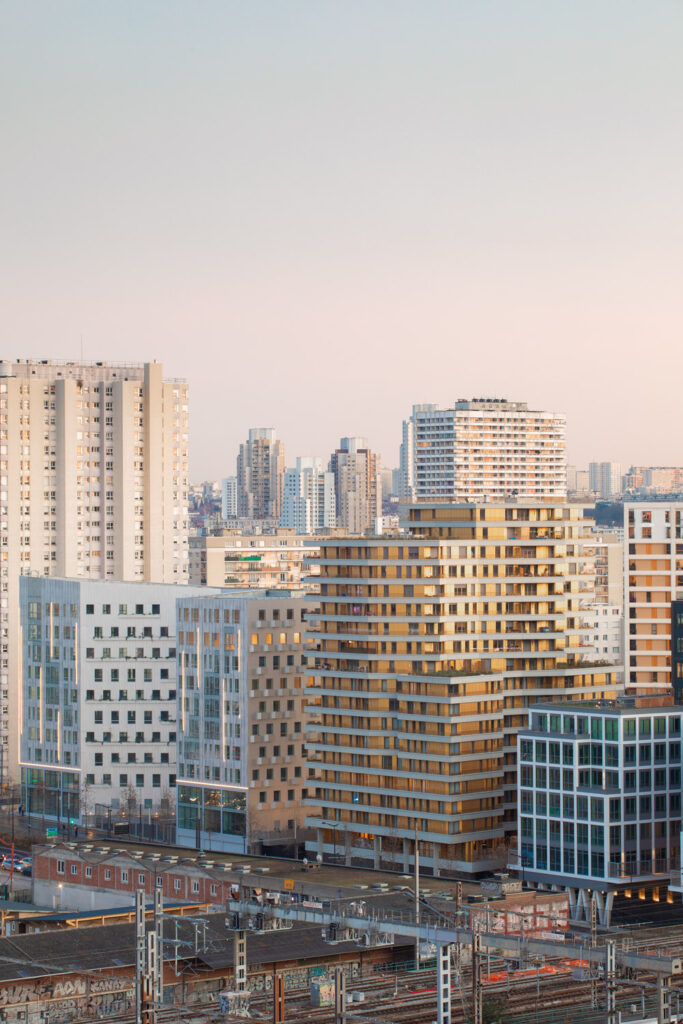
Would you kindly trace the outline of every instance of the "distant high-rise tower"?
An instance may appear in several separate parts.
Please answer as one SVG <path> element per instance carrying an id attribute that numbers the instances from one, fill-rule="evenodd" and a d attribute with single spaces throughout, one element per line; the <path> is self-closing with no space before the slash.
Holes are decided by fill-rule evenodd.
<path id="1" fill-rule="evenodd" d="M 604 499 L 608 499 L 612 497 L 621 495 L 623 488 L 622 468 L 621 464 L 614 462 L 591 462 L 589 466 L 589 487 L 591 492 Z"/>
<path id="2" fill-rule="evenodd" d="M 284 488 L 283 509 L 280 525 L 284 528 L 294 529 L 300 534 L 308 534 L 335 526 L 336 522 L 335 482 L 333 473 L 324 471 L 321 458 L 298 457 L 295 468 L 286 470 L 284 478 Z"/>
<path id="3" fill-rule="evenodd" d="M 457 401 L 452 408 L 442 409 L 435 405 L 415 405 L 410 419 L 404 422 L 401 450 L 402 487 L 400 496 L 403 501 L 422 500 L 491 501 L 513 497 L 534 500 L 551 498 L 561 500 L 566 498 L 565 417 L 556 413 L 530 410 L 525 403 L 500 400 L 474 399 Z"/>
<path id="4" fill-rule="evenodd" d="M 237 517 L 237 478 L 234 476 L 222 478 L 221 489 L 221 515 L 224 520 Z"/>
<path id="5" fill-rule="evenodd" d="M 340 442 L 340 446 L 330 458 L 329 469 L 334 474 L 337 515 L 337 524 L 352 534 L 360 534 L 372 528 L 375 520 L 381 513 L 380 457 L 371 451 L 366 437 L 343 437 Z"/>
<path id="6" fill-rule="evenodd" d="M 283 486 L 285 462 L 283 445 L 276 437 L 275 429 L 269 428 L 254 428 L 249 430 L 248 440 L 240 446 L 237 462 L 237 512 L 240 517 L 255 519 L 279 519 L 282 512 Z"/>
<path id="7" fill-rule="evenodd" d="M 188 574 L 188 519 L 187 506 L 188 390 L 185 381 L 163 380 L 161 364 L 84 364 L 28 361 L 0 363 L 0 543 L 4 557 L 0 586 L 0 624 L 4 633 L 0 658 L 0 779 L 4 782 L 17 775 L 19 754 L 19 575 L 31 574 L 111 580 L 187 583 Z M 45 673 L 50 673 L 50 655 L 45 648 Z M 60 613 L 55 607 L 53 619 L 58 626 Z"/>

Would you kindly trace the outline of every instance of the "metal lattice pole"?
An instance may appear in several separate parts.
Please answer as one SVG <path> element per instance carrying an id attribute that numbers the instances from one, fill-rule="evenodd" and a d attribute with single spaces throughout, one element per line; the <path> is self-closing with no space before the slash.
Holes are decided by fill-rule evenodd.
<path id="1" fill-rule="evenodd" d="M 234 941 L 234 988 L 236 992 L 245 993 L 247 988 L 247 968 L 246 945 L 246 931 L 242 929 L 235 932 Z"/>
<path id="2" fill-rule="evenodd" d="M 616 948 L 614 940 L 608 940 L 606 944 L 605 977 L 605 988 L 606 1024 L 618 1024 L 618 1016 L 616 1006 Z"/>
<path id="3" fill-rule="evenodd" d="M 451 966 L 450 962 L 451 948 L 449 944 L 439 944 L 437 958 L 437 1018 L 438 1024 L 451 1024 Z"/>
<path id="4" fill-rule="evenodd" d="M 155 1008 L 160 1008 L 163 1003 L 163 966 L 164 962 L 163 953 L 164 948 L 163 929 L 163 892 L 161 888 L 157 887 L 154 894 L 154 930 L 156 938 L 156 956 L 153 977 L 153 998 Z"/>
<path id="5" fill-rule="evenodd" d="M 658 1003 L 657 1018 L 658 1024 L 670 1024 L 671 1018 L 671 1006 L 670 977 L 659 974 L 657 977 L 657 1005 Z"/>
<path id="6" fill-rule="evenodd" d="M 597 943 L 597 909 L 595 896 L 592 893 L 590 907 L 590 944 L 593 949 Z M 591 1006 L 594 1010 L 598 1008 L 598 982 L 596 970 L 592 963 L 589 966 L 591 985 Z"/>
<path id="7" fill-rule="evenodd" d="M 143 986 L 143 1001 L 142 1016 L 143 1024 L 155 1024 L 157 1016 L 154 998 L 154 982 L 158 967 L 158 953 L 156 932 L 151 931 L 147 933 L 147 969 L 144 975 Z"/>
<path id="8" fill-rule="evenodd" d="M 474 932 L 472 939 L 472 991 L 473 1013 L 473 1024 L 482 1024 L 482 997 L 481 974 L 481 937 L 478 932 Z"/>
<path id="9" fill-rule="evenodd" d="M 345 1014 L 346 978 L 342 967 L 335 968 L 335 1003 L 334 1007 L 335 1011 L 335 1024 L 343 1024 Z"/>
<path id="10" fill-rule="evenodd" d="M 145 913 L 145 895 L 144 890 L 138 889 L 136 893 L 136 908 L 135 912 L 136 928 L 136 949 L 135 988 L 136 1024 L 142 1024 L 143 987 L 146 963 Z"/>

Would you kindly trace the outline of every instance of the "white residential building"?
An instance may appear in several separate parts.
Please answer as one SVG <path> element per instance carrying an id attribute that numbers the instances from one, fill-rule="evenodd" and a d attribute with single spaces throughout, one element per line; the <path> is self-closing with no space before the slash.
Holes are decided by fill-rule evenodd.
<path id="1" fill-rule="evenodd" d="M 502 400 L 475 399 L 457 401 L 452 408 L 442 409 L 434 405 L 414 406 L 411 418 L 404 422 L 401 452 L 402 485 L 401 500 L 497 501 L 512 497 L 536 500 L 552 498 L 564 501 L 566 493 L 565 416 L 556 413 L 530 410 L 525 403 Z"/>
<path id="2" fill-rule="evenodd" d="M 20 741 L 22 800 L 27 813 L 79 822 L 99 804 L 116 810 L 134 794 L 139 808 L 153 808 L 176 783 L 176 598 L 207 593 L 207 589 L 173 585 L 33 577 L 23 577 L 20 584 L 23 679 L 19 703 L 22 725 Z"/>
<path id="3" fill-rule="evenodd" d="M 623 664 L 625 657 L 624 628 L 624 584 L 623 541 L 620 532 L 600 532 L 595 529 L 589 534 L 586 543 L 587 550 L 593 554 L 595 559 L 595 601 L 590 607 L 587 621 L 593 628 L 592 644 L 598 659 Z"/>
<path id="4" fill-rule="evenodd" d="M 590 608 L 590 617 L 586 622 L 592 627 L 593 635 L 590 641 L 594 649 L 596 659 L 614 664 L 622 664 L 624 657 L 623 624 L 623 607 L 597 603 Z"/>
<path id="5" fill-rule="evenodd" d="M 309 534 L 322 530 L 333 528 L 336 524 L 335 480 L 333 473 L 324 471 L 322 459 L 315 457 L 297 457 L 296 467 L 285 471 L 284 486 L 283 511 L 280 522 L 281 527 L 291 529 L 300 534 Z"/>
<path id="6" fill-rule="evenodd" d="M 0 579 L 0 783 L 18 777 L 19 745 L 19 576 L 28 574 L 183 583 L 187 581 L 188 499 L 187 460 L 188 436 L 187 383 L 163 378 L 161 364 L 87 364 L 26 360 L 0 362 L 0 542 L 3 558 Z"/>
<path id="7" fill-rule="evenodd" d="M 315 768 L 308 766 L 304 738 L 305 614 L 316 609 L 317 599 L 301 591 L 250 590 L 180 599 L 177 604 L 178 670 L 178 789 L 177 840 L 180 845 L 235 852 L 249 852 L 249 844 L 268 837 L 271 832 L 291 834 L 304 823 L 304 801 L 314 793 Z"/>
<path id="8" fill-rule="evenodd" d="M 223 478 L 221 484 L 221 511 L 222 519 L 224 520 L 237 518 L 238 513 L 237 480 L 236 476 Z"/>

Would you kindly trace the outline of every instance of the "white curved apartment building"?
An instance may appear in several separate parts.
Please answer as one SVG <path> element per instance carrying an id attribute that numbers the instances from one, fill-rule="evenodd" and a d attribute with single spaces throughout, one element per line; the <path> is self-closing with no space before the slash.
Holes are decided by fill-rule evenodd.
<path id="1" fill-rule="evenodd" d="M 500 501 L 511 497 L 528 500 L 566 499 L 566 468 L 565 417 L 557 413 L 529 409 L 526 403 L 495 399 L 458 400 L 451 408 L 443 409 L 436 405 L 414 405 L 411 418 L 404 422 L 401 450 L 401 495 L 404 500 Z"/>

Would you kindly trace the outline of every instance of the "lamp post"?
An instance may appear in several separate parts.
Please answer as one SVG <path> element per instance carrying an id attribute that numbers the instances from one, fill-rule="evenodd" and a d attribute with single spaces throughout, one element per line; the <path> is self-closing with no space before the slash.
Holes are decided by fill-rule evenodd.
<path id="1" fill-rule="evenodd" d="M 321 820 L 322 825 L 330 827 L 333 831 L 333 855 L 336 862 L 337 856 L 337 822 Z"/>

